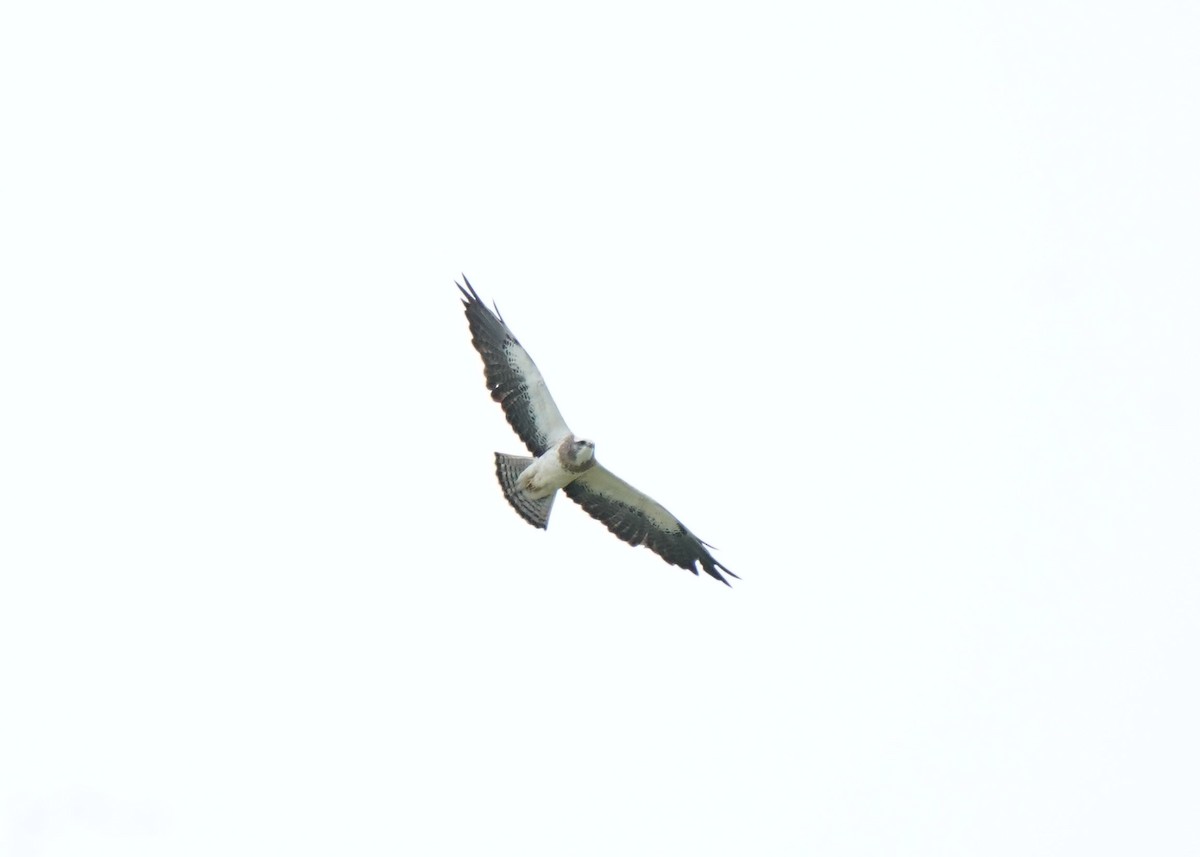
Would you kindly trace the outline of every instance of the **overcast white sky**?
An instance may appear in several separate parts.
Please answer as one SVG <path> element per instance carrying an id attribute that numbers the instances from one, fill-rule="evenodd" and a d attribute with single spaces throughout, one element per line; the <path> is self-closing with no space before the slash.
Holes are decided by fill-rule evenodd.
<path id="1" fill-rule="evenodd" d="M 515 4 L 12 3 L 0 13 L 0 403 L 0 853 L 15 855 L 409 854 L 970 855 L 1194 854 L 1199 851 L 1200 384 L 1200 15 L 1190 3 Z M 495 485 L 491 452 L 522 449 L 487 393 L 452 281 L 463 271 L 504 316 L 540 365 L 565 416 L 609 467 L 670 507 L 744 579 L 730 590 L 623 544 L 563 498 L 544 534 L 518 520 Z"/>

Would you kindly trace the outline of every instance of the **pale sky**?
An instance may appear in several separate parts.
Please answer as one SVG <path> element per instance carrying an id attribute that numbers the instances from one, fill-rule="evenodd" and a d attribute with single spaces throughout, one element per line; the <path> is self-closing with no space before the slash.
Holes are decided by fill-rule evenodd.
<path id="1" fill-rule="evenodd" d="M 1199 853 L 1200 454 L 1200 12 L 1190 3 L 510 4 L 114 3 L 9 3 L 0 14 L 0 402 L 0 855 L 73 855 L 1166 855 Z M 729 589 L 622 543 L 562 497 L 545 533 L 525 525 L 501 499 L 491 453 L 523 449 L 487 393 L 453 282 L 463 272 L 500 310 L 538 364 L 571 428 L 596 442 L 599 461 L 673 510 L 742 580 Z"/>

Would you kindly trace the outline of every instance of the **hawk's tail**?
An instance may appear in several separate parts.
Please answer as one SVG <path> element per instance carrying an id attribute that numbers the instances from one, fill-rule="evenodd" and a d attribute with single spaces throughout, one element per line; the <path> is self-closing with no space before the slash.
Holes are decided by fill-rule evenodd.
<path id="1" fill-rule="evenodd" d="M 496 452 L 495 456 L 497 477 L 508 502 L 521 517 L 535 527 L 546 529 L 556 491 L 545 498 L 534 499 L 518 486 L 518 479 L 522 472 L 535 462 L 531 457 L 517 456 Z"/>

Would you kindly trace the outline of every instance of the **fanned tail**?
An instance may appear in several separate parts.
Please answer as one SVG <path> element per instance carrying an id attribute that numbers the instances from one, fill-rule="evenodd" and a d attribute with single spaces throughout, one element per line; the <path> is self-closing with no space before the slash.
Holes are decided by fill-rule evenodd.
<path id="1" fill-rule="evenodd" d="M 522 472 L 534 463 L 534 458 L 511 455 L 495 452 L 497 477 L 507 501 L 522 518 L 535 527 L 546 529 L 556 491 L 545 498 L 533 499 L 519 486 L 518 480 Z"/>

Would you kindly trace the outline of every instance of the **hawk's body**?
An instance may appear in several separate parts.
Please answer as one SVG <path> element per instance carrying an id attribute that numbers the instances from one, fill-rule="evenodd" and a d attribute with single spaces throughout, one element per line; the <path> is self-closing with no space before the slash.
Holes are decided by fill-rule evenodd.
<path id="1" fill-rule="evenodd" d="M 534 499 L 541 499 L 566 486 L 595 464 L 593 453 L 594 445 L 589 441 L 576 441 L 574 435 L 568 434 L 561 442 L 538 458 L 521 473 L 516 485 Z"/>
<path id="2" fill-rule="evenodd" d="M 697 565 L 714 578 L 728 584 L 721 572 L 737 577 L 708 553 L 707 546 L 662 506 L 597 463 L 592 442 L 576 439 L 560 414 L 537 367 L 497 313 L 487 309 L 464 276 L 466 287 L 460 286 L 474 345 L 483 359 L 486 381 L 494 399 L 502 405 L 508 421 L 534 457 L 495 454 L 497 476 L 509 504 L 528 522 L 545 530 L 555 495 L 560 490 L 620 538 L 634 545 L 644 544 L 668 562 L 698 573 Z"/>

